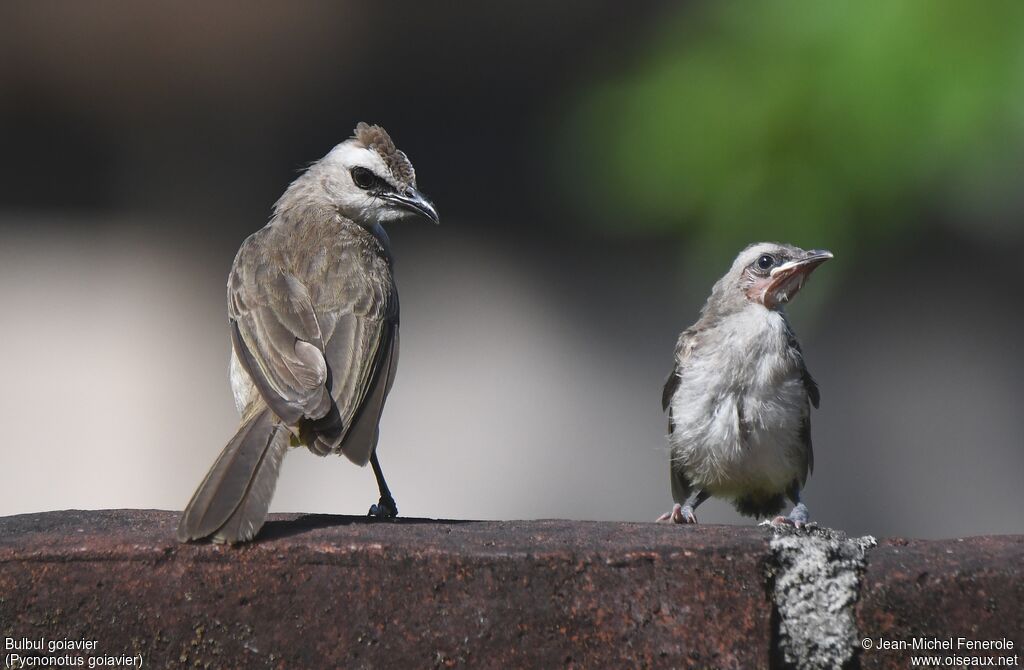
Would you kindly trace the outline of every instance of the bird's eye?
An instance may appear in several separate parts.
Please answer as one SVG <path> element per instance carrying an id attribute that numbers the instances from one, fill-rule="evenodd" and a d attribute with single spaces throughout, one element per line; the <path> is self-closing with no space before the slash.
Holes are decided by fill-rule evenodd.
<path id="1" fill-rule="evenodd" d="M 761 270 L 766 271 L 773 267 L 776 262 L 774 257 L 768 254 L 763 254 L 757 259 L 756 263 L 757 267 Z"/>
<path id="2" fill-rule="evenodd" d="M 378 179 L 369 169 L 362 167 L 356 167 L 351 170 L 351 176 L 356 186 L 364 190 L 369 189 L 377 183 Z"/>

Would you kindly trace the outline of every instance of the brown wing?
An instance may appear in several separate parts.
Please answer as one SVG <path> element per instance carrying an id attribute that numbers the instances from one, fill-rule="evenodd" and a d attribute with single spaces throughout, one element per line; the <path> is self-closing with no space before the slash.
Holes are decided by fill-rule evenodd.
<path id="1" fill-rule="evenodd" d="M 299 279 L 256 254 L 245 253 L 252 246 L 247 242 L 240 251 L 229 280 L 229 311 L 232 341 L 239 360 L 267 404 L 276 415 L 289 425 L 295 425 L 301 418 L 320 419 L 330 411 L 332 403 L 327 387 L 328 369 L 323 353 L 324 346 L 321 328 L 307 288 Z"/>
<path id="2" fill-rule="evenodd" d="M 810 404 L 817 410 L 820 402 L 820 391 L 817 384 L 807 369 L 801 347 L 795 335 L 787 325 L 787 343 L 791 354 L 797 362 L 799 372 L 808 400 L 803 409 L 803 415 L 801 420 L 800 437 L 804 447 L 804 473 L 801 479 L 801 486 L 806 483 L 807 476 L 813 472 L 814 461 L 810 417 Z"/>
<path id="3" fill-rule="evenodd" d="M 297 429 L 300 440 L 315 453 L 322 455 L 340 449 L 356 462 L 366 463 L 376 443 L 376 428 L 397 360 L 398 299 L 393 284 L 386 240 L 349 221 L 332 216 L 317 217 L 314 213 L 288 227 L 269 226 L 251 236 L 240 248 L 229 282 L 229 310 L 236 353 L 263 399 L 279 418 Z"/>
<path id="4" fill-rule="evenodd" d="M 364 393 L 358 399 L 354 396 L 346 402 L 339 400 L 339 407 L 352 407 L 351 417 L 343 424 L 347 426 L 340 443 L 342 452 L 356 464 L 365 465 L 368 461 L 376 448 L 378 439 L 378 427 L 386 399 L 392 385 L 397 367 L 399 348 L 399 331 L 397 322 L 386 324 L 381 336 L 374 365 Z"/>
<path id="5" fill-rule="evenodd" d="M 397 363 L 398 331 L 397 318 L 374 318 L 358 315 L 350 312 L 339 316 L 325 351 L 326 360 L 331 371 L 330 387 L 339 419 L 338 430 L 324 432 L 315 451 L 325 449 L 332 450 L 340 444 L 342 452 L 354 462 L 363 465 L 368 461 L 376 445 L 376 429 Z"/>

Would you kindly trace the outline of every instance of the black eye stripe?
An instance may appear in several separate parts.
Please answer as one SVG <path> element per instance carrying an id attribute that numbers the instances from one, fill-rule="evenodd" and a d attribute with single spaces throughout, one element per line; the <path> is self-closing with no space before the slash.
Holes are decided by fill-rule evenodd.
<path id="1" fill-rule="evenodd" d="M 367 168 L 357 166 L 351 170 L 350 174 L 356 186 L 361 189 L 365 190 L 381 186 L 381 180 Z"/>

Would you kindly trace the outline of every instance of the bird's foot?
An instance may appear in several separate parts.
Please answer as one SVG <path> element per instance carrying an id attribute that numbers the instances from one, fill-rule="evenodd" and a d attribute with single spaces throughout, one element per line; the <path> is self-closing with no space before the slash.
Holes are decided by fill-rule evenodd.
<path id="1" fill-rule="evenodd" d="M 663 513 L 657 520 L 659 522 L 670 522 L 680 524 L 698 524 L 692 507 L 688 505 L 684 506 L 679 504 L 675 504 L 670 512 Z"/>
<path id="2" fill-rule="evenodd" d="M 788 525 L 798 529 L 804 528 L 809 526 L 809 513 L 806 506 L 801 502 L 794 507 L 789 516 L 777 516 L 769 523 L 773 526 Z"/>
<path id="3" fill-rule="evenodd" d="M 389 495 L 380 496 L 379 502 L 370 506 L 367 516 L 382 519 L 396 518 L 398 514 L 398 509 L 395 500 Z"/>
<path id="4" fill-rule="evenodd" d="M 661 514 L 656 520 L 656 522 L 667 522 L 680 523 L 682 522 L 681 511 L 681 505 L 675 504 L 671 511 Z"/>

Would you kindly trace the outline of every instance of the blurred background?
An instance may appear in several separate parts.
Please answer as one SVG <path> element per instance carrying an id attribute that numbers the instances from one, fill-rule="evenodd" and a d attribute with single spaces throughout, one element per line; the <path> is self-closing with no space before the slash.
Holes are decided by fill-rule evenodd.
<path id="1" fill-rule="evenodd" d="M 805 494 L 817 521 L 855 533 L 931 537 L 1024 532 L 1024 436 L 1021 269 L 1024 255 L 1024 4 L 1016 2 L 688 3 L 574 1 L 559 3 L 2 3 L 0 17 L 0 416 L 0 515 L 64 508 L 147 507 L 181 510 L 237 424 L 227 374 L 226 275 L 241 240 L 266 222 L 272 203 L 305 164 L 322 156 L 361 120 L 383 124 L 415 163 L 420 184 L 443 215 L 440 228 L 411 222 L 390 226 L 403 309 L 402 360 L 381 428 L 380 458 L 404 516 L 651 520 L 671 506 L 661 390 L 678 333 L 694 321 L 710 287 L 746 243 L 773 239 L 836 252 L 788 311 L 824 400 L 812 419 L 817 467 Z M 371 470 L 294 450 L 286 461 L 272 510 L 362 514 L 377 497 Z M 700 509 L 702 522 L 748 523 L 718 500 Z"/>

